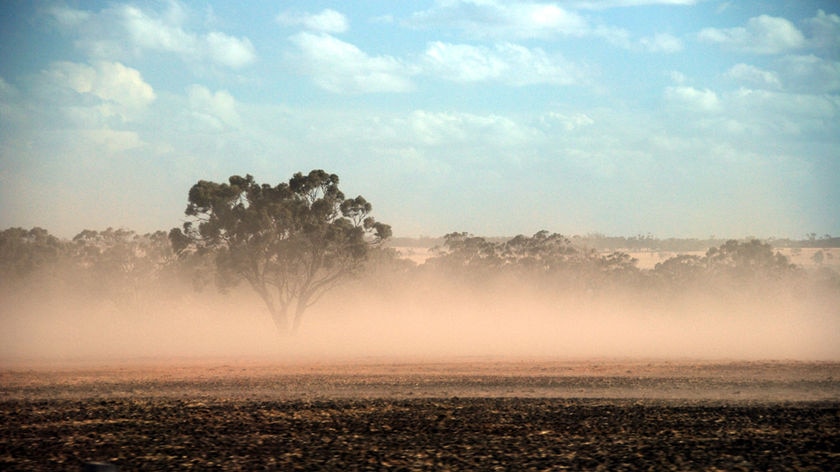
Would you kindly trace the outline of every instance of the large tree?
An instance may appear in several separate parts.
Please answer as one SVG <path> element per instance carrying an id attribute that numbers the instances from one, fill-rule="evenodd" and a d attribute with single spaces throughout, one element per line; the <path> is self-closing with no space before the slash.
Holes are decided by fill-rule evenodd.
<path id="1" fill-rule="evenodd" d="M 264 301 L 277 327 L 282 331 L 297 330 L 304 312 L 326 292 L 344 278 L 360 269 L 371 247 L 380 243 L 391 235 L 390 226 L 377 222 L 369 214 L 373 206 L 362 197 L 346 198 L 339 188 L 339 177 L 321 170 L 314 170 L 307 174 L 297 173 L 288 181 L 274 186 L 256 183 L 251 175 L 230 177 L 228 183 L 218 183 L 201 180 L 190 189 L 188 206 L 185 212 L 189 220 L 182 227 L 170 230 L 170 240 L 179 254 L 210 251 L 214 253 L 218 277 L 222 286 L 231 286 L 244 279 Z"/>

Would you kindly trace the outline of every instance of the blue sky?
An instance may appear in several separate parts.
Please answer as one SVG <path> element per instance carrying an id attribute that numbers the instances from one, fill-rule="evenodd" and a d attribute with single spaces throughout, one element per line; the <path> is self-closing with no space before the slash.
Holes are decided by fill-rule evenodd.
<path id="1" fill-rule="evenodd" d="M 295 172 L 321 168 L 338 174 L 347 195 L 363 194 L 373 205 L 376 218 L 393 225 L 396 236 L 440 235 L 453 231 L 510 236 L 545 229 L 570 235 L 597 232 L 615 235 L 650 233 L 660 237 L 803 237 L 807 233 L 840 235 L 840 6 L 837 2 L 787 1 L 614 0 L 523 2 L 489 0 L 244 2 L 34 2 L 9 0 L 0 3 L 0 228 L 41 226 L 67 238 L 86 228 L 124 227 L 143 232 L 180 226 L 189 187 L 199 179 L 222 181 L 233 174 L 253 174 L 259 182 L 277 183 Z"/>

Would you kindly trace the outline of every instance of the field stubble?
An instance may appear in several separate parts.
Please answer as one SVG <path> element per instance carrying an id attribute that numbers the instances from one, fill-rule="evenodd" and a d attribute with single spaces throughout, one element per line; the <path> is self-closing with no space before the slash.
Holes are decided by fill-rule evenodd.
<path id="1" fill-rule="evenodd" d="M 133 363 L 116 365 L 16 366 L 0 372 L 0 410 L 4 419 L 0 436 L 0 468 L 14 470 L 78 470 L 87 461 L 108 461 L 125 470 L 191 468 L 230 470 L 490 470 L 633 469 L 755 470 L 831 470 L 840 460 L 840 364 L 811 362 L 682 362 L 574 361 L 461 359 L 454 361 L 410 361 L 395 363 L 368 359 L 355 362 L 280 364 L 263 361 L 187 361 L 165 365 Z"/>

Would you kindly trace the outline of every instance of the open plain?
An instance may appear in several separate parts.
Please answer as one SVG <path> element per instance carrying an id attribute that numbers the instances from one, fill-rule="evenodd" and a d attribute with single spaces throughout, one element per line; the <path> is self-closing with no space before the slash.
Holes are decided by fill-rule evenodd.
<path id="1" fill-rule="evenodd" d="M 723 362 L 520 359 L 459 358 L 452 360 L 409 359 L 397 362 L 374 359 L 327 363 L 282 363 L 259 360 L 194 360 L 66 365 L 5 365 L 0 376 L 0 468 L 7 470 L 80 470 L 86 462 L 107 462 L 125 470 L 215 469 L 220 470 L 767 470 L 833 470 L 840 461 L 840 362 Z"/>

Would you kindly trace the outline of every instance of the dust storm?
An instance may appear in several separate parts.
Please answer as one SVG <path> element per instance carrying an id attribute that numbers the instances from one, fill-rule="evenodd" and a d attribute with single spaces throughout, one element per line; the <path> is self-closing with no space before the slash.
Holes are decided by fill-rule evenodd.
<path id="1" fill-rule="evenodd" d="M 66 263 L 3 282 L 0 358 L 5 365 L 48 363 L 178 362 L 202 359 L 261 359 L 279 363 L 412 361 L 462 359 L 551 359 L 840 360 L 840 299 L 836 283 L 811 267 L 777 277 L 755 277 L 711 283 L 706 272 L 686 283 L 660 282 L 653 270 L 628 265 L 631 271 L 621 275 L 581 275 L 587 268 L 577 267 L 551 277 L 476 265 L 448 264 L 454 250 L 419 263 L 408 260 L 404 251 L 389 250 L 388 257 L 378 258 L 366 271 L 334 288 L 305 313 L 300 329 L 293 333 L 278 332 L 260 298 L 245 283 L 220 293 L 211 282 L 197 288 L 195 272 L 162 273 L 158 270 L 126 278 L 126 266 L 115 265 L 114 272 L 88 273 Z"/>

